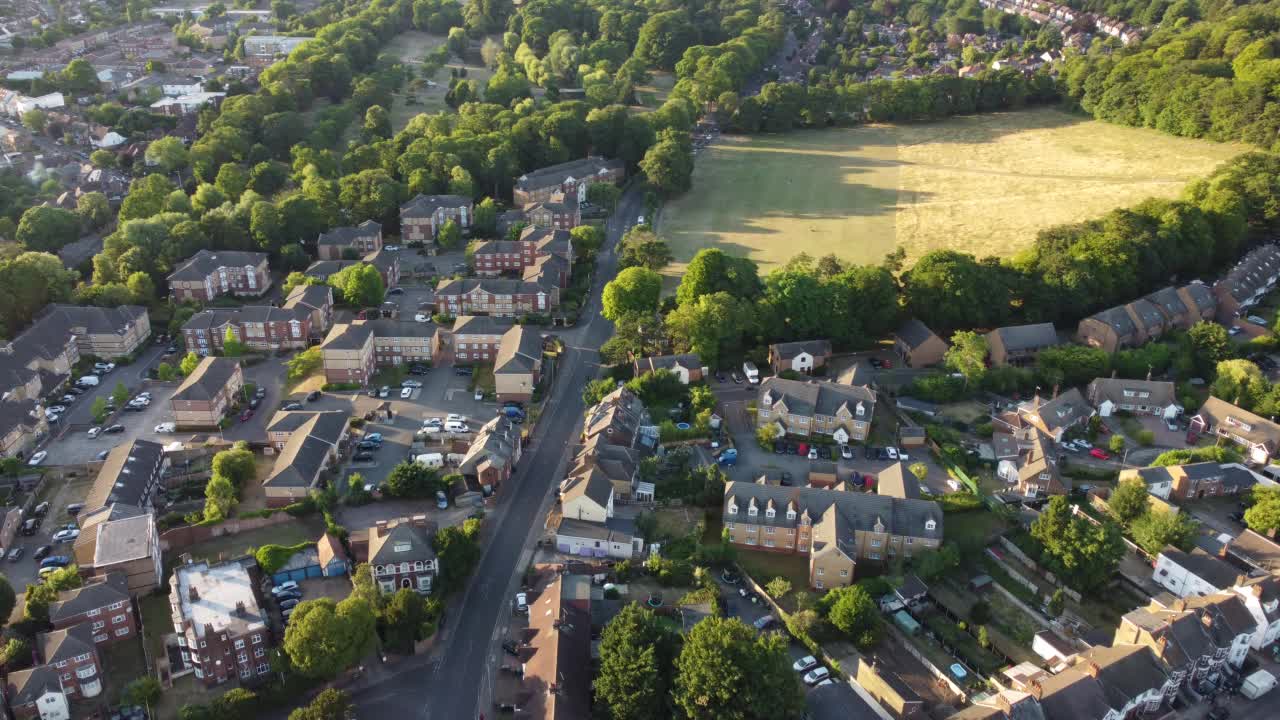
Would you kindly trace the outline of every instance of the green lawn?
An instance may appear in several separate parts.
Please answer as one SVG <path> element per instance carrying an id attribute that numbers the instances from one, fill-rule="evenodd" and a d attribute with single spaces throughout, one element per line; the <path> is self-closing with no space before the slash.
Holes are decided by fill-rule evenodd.
<path id="1" fill-rule="evenodd" d="M 756 260 L 767 271 L 802 251 L 816 257 L 833 252 L 848 261 L 875 264 L 898 245 L 906 250 L 909 261 L 937 249 L 958 249 L 978 255 L 1009 256 L 1030 245 L 1041 228 L 1097 217 L 1110 209 L 1132 205 L 1149 197 L 1176 197 L 1188 180 L 1201 177 L 1245 148 L 1239 145 L 1175 137 L 1152 130 L 1122 127 L 1048 108 L 956 118 L 934 123 L 800 131 L 785 134 L 727 137 L 698 156 L 692 190 L 664 207 L 659 230 L 671 245 L 677 261 L 665 270 L 676 277 L 700 248 L 715 246 Z"/>
<path id="2" fill-rule="evenodd" d="M 966 551 L 979 552 L 997 535 L 1010 526 L 1005 520 L 991 512 L 984 509 L 972 511 L 948 513 L 944 518 L 944 541 L 955 543 Z"/>
<path id="3" fill-rule="evenodd" d="M 148 650 L 152 658 L 158 658 L 164 651 L 163 636 L 174 632 L 168 594 L 162 593 L 154 593 L 138 597 L 138 602 Z M 163 589 L 169 590 L 166 584 Z"/>
<path id="4" fill-rule="evenodd" d="M 146 675 L 147 671 L 141 642 L 136 637 L 112 645 L 103 649 L 101 655 L 104 678 L 105 700 L 112 705 L 118 704 L 121 700 L 120 696 L 124 688 L 133 681 Z"/>
<path id="5" fill-rule="evenodd" d="M 807 556 L 757 551 L 751 551 L 737 548 L 737 562 L 744 572 L 749 575 L 762 587 L 775 577 L 781 577 L 791 582 L 793 590 L 807 590 L 809 586 L 809 570 Z"/>

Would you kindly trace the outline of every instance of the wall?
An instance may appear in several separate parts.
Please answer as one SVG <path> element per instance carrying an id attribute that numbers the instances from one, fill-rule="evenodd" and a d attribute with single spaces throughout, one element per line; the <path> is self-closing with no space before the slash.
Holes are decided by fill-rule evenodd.
<path id="1" fill-rule="evenodd" d="M 180 550 L 191 545 L 201 543 L 211 539 L 276 525 L 292 521 L 295 519 L 286 512 L 278 512 L 268 517 L 262 518 L 233 519 L 214 525 L 196 525 L 173 528 L 160 534 L 160 546 L 163 551 Z"/>

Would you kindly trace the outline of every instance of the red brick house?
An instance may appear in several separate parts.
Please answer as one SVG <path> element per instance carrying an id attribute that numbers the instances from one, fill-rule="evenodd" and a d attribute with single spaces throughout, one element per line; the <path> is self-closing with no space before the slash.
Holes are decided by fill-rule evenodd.
<path id="1" fill-rule="evenodd" d="M 170 602 L 172 618 L 183 658 L 194 670 L 194 676 L 209 688 L 237 678 L 243 683 L 250 683 L 271 674 L 268 650 L 271 646 L 271 636 L 249 570 L 238 560 L 213 565 L 203 562 L 184 564 L 176 567 L 170 579 Z"/>
<path id="2" fill-rule="evenodd" d="M 269 273 L 267 253 L 201 250 L 177 267 L 167 278 L 170 290 L 170 296 L 176 303 L 191 300 L 207 302 L 223 295 L 246 296 L 260 296 L 269 289 L 272 281 Z"/>
<path id="3" fill-rule="evenodd" d="M 503 414 L 489 421 L 479 430 L 459 465 L 457 471 L 467 479 L 471 487 L 499 488 L 510 477 L 522 454 L 520 428 Z"/>
<path id="4" fill-rule="evenodd" d="M 558 192 L 576 197 L 579 203 L 586 200 L 587 188 L 594 183 L 608 183 L 615 184 L 625 179 L 625 166 L 621 160 L 609 160 L 595 155 L 584 158 L 532 171 L 517 178 L 513 191 L 513 198 L 515 206 L 524 207 L 537 203 L 551 201 L 554 194 Z"/>
<path id="5" fill-rule="evenodd" d="M 36 639 L 38 654 L 44 663 L 58 673 L 64 691 L 69 698 L 94 698 L 102 692 L 101 663 L 91 627 L 83 623 L 67 629 L 37 634 Z"/>
<path id="6" fill-rule="evenodd" d="M 499 351 L 504 334 L 515 325 L 513 320 L 480 315 L 463 315 L 456 318 L 447 343 L 442 339 L 438 346 L 451 345 L 454 363 L 459 364 L 483 363 L 494 359 Z"/>
<path id="7" fill-rule="evenodd" d="M 130 599 L 126 576 L 122 573 L 110 573 L 103 579 L 60 594 L 58 601 L 50 604 L 49 613 L 51 623 L 56 630 L 62 630 L 86 624 L 91 630 L 93 641 L 99 645 L 110 644 L 122 639 L 133 637 L 137 630 L 137 624 Z"/>
<path id="8" fill-rule="evenodd" d="M 171 409 L 178 428 L 216 428 L 222 419 L 238 399 L 238 394 L 244 384 L 243 373 L 238 360 L 230 358 L 205 357 L 178 388 L 171 398 Z"/>
<path id="9" fill-rule="evenodd" d="M 552 284 L 544 284 L 522 280 L 477 278 L 442 280 L 436 287 L 436 306 L 440 311 L 453 316 L 484 314 L 499 316 L 513 316 L 529 314 L 548 314 L 559 306 L 559 288 Z"/>
<path id="10" fill-rule="evenodd" d="M 483 277 L 495 277 L 503 273 L 523 274 L 526 269 L 534 266 L 542 257 L 557 256 L 571 262 L 573 254 L 572 240 L 569 231 L 530 226 L 524 229 L 516 241 L 487 241 L 476 247 L 473 254 L 473 261 L 476 274 Z"/>
<path id="11" fill-rule="evenodd" d="M 379 586 L 385 593 L 393 593 L 402 588 L 409 588 L 423 594 L 430 593 L 439 570 L 439 561 L 433 548 L 434 528 L 428 523 L 425 515 L 416 515 L 411 518 L 403 518 L 393 521 L 378 521 L 368 534 L 368 563 Z"/>
<path id="12" fill-rule="evenodd" d="M 305 349 L 313 335 L 312 310 L 301 306 L 279 307 L 265 305 L 228 309 L 209 309 L 195 314 L 182 328 L 186 347 L 202 356 L 223 353 L 227 330 L 231 330 L 237 340 L 250 349 L 273 352 L 292 349 Z"/>
<path id="13" fill-rule="evenodd" d="M 14 716 L 18 720 L 31 720 L 38 718 L 52 720 L 68 720 L 71 716 L 69 696 L 64 690 L 59 673 L 56 669 L 47 665 L 38 665 L 33 668 L 9 673 L 5 695 L 8 700 Z"/>
<path id="14" fill-rule="evenodd" d="M 320 235 L 317 242 L 317 253 L 320 260 L 353 260 L 382 249 L 383 245 L 381 225 L 373 220 L 367 220 L 357 226 L 335 228 Z"/>
<path id="15" fill-rule="evenodd" d="M 532 227 L 543 229 L 553 229 L 568 230 L 581 225 L 581 210 L 576 195 L 566 195 L 561 192 L 553 193 L 550 200 L 535 203 L 526 207 L 524 212 Z"/>
<path id="16" fill-rule="evenodd" d="M 401 235 L 406 242 L 426 242 L 435 238 L 443 226 L 450 220 L 456 222 L 460 228 L 465 230 L 471 226 L 474 216 L 474 204 L 470 198 L 456 195 L 424 195 L 420 194 L 400 207 Z"/>
<path id="17" fill-rule="evenodd" d="M 282 306 L 286 309 L 302 308 L 309 314 L 310 322 L 310 338 L 317 340 L 324 337 L 333 323 L 333 295 L 331 286 L 323 284 L 304 284 L 296 287 L 290 292 Z"/>

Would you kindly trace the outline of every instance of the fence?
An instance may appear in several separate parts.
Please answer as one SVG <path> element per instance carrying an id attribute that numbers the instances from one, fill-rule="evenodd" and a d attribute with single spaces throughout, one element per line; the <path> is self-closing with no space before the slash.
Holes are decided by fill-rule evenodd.
<path id="1" fill-rule="evenodd" d="M 173 528 L 160 534 L 160 547 L 164 551 L 178 550 L 219 537 L 255 530 L 292 521 L 292 517 L 282 510 L 264 518 L 259 517 L 242 519 L 233 519 L 214 525 L 193 525 Z"/>
<path id="2" fill-rule="evenodd" d="M 1066 586 L 1051 572 L 1041 567 L 1014 544 L 1002 535 L 999 540 L 1003 549 L 1015 557 L 1025 566 L 1055 587 L 1063 590 L 1064 594 L 1078 603 L 1082 601 L 1082 597 L 1080 593 Z"/>
<path id="3" fill-rule="evenodd" d="M 953 693 L 959 697 L 962 703 L 968 701 L 968 696 L 965 690 L 951 679 L 947 673 L 939 668 L 891 623 L 886 623 L 889 633 L 894 636 L 898 644 L 922 664 L 924 668 Z"/>

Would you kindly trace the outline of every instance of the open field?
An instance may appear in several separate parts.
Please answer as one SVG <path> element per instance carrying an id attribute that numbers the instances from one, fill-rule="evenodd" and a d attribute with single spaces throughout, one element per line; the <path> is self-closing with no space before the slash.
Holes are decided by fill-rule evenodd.
<path id="1" fill-rule="evenodd" d="M 662 71 L 650 71 L 650 83 L 635 86 L 635 94 L 640 108 L 646 111 L 657 110 L 667 99 L 675 83 L 675 78 L 673 73 Z"/>
<path id="2" fill-rule="evenodd" d="M 451 57 L 444 67 L 428 78 L 423 78 L 421 61 L 426 54 L 444 44 L 447 39 L 442 35 L 435 35 L 417 31 L 408 31 L 397 36 L 387 45 L 385 52 L 400 58 L 414 74 L 404 90 L 396 95 L 390 113 L 393 131 L 398 132 L 406 126 L 410 119 L 421 113 L 433 113 L 451 111 L 445 100 L 452 72 L 465 69 L 467 79 L 475 80 L 481 93 L 492 72 L 482 64 L 479 52 L 480 45 L 475 42 L 468 53 L 465 63 Z"/>
<path id="3" fill-rule="evenodd" d="M 677 277 L 696 250 L 713 245 L 757 260 L 765 271 L 802 251 L 816 257 L 832 252 L 852 262 L 876 263 L 896 246 L 903 246 L 911 260 L 937 249 L 960 249 L 975 254 L 1009 256 L 1028 246 L 1043 227 L 1093 218 L 1113 208 L 1132 205 L 1150 196 L 1175 197 L 1187 181 L 1201 176 L 1244 150 L 1243 146 L 1174 137 L 1151 130 L 1129 128 L 1088 120 L 1052 108 L 958 118 L 938 123 L 803 131 L 774 136 L 727 137 L 698 156 L 693 189 L 663 210 L 659 231 L 671 244 L 677 261 L 666 270 Z"/>

